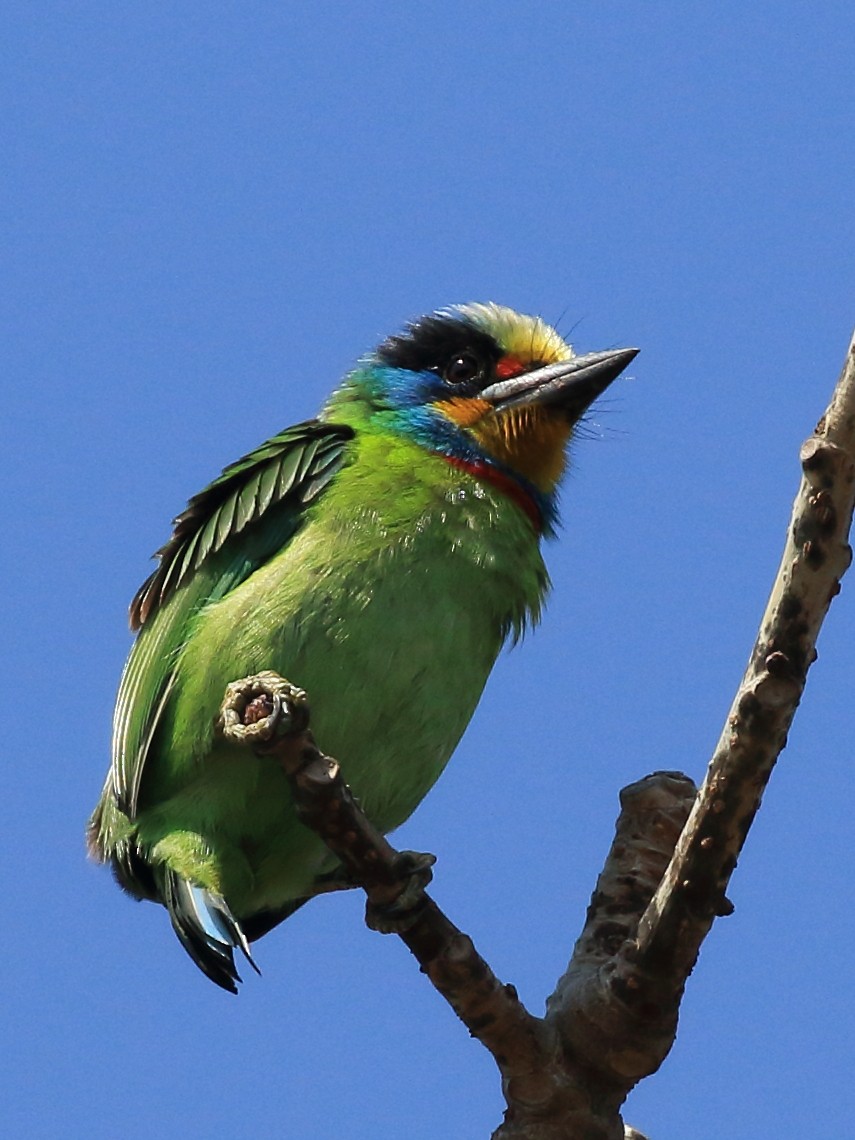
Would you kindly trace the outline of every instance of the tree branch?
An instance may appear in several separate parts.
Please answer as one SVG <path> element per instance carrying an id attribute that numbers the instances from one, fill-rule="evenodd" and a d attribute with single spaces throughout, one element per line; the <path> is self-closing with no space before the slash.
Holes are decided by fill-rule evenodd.
<path id="1" fill-rule="evenodd" d="M 268 671 L 230 684 L 221 710 L 220 730 L 231 742 L 247 745 L 280 764 L 289 780 L 297 814 L 338 857 L 355 885 L 366 891 L 368 925 L 400 936 L 433 984 L 470 1031 L 491 1052 L 500 1071 L 508 1108 L 505 1121 L 495 1134 L 497 1140 L 558 1140 L 578 1136 L 590 1140 L 625 1140 L 619 1108 L 631 1084 L 606 1080 L 583 1053 L 573 1056 L 573 1044 L 559 1035 L 556 1011 L 569 1009 L 577 992 L 587 994 L 595 967 L 634 929 L 665 868 L 694 797 L 694 784 L 679 773 L 658 773 L 623 791 L 616 836 L 589 911 L 588 921 L 559 998 L 545 1020 L 533 1016 L 522 1005 L 513 986 L 501 984 L 465 934 L 448 919 L 425 891 L 434 857 L 396 851 L 365 816 L 343 779 L 338 763 L 320 752 L 309 731 L 306 693 Z M 663 1047 L 659 1029 L 653 1047 L 657 1065 L 671 1043 L 674 1028 Z M 637 1029 L 638 1017 L 633 1011 L 619 1033 Z M 582 1019 L 586 1016 L 587 1003 L 575 1002 Z M 617 1055 L 606 1034 L 602 1041 L 606 1050 Z"/>
<path id="2" fill-rule="evenodd" d="M 301 820 L 315 831 L 340 860 L 356 886 L 363 887 L 368 900 L 367 921 L 375 929 L 398 933 L 431 981 L 473 1035 L 494 1055 L 504 1081 L 528 1104 L 550 1101 L 554 1076 L 544 1062 L 558 1047 L 541 1019 L 532 1016 L 520 1002 L 514 987 L 503 985 L 476 951 L 471 939 L 450 922 L 425 891 L 434 856 L 396 851 L 365 816 L 343 779 L 338 763 L 319 750 L 308 730 L 307 695 L 274 673 L 266 672 L 229 685 L 220 714 L 220 730 L 231 742 L 249 745 L 280 764 L 289 780 L 296 809 Z"/>
<path id="3" fill-rule="evenodd" d="M 716 915 L 730 912 L 724 893 L 775 763 L 784 746 L 813 661 L 820 627 L 852 557 L 848 539 L 855 502 L 855 335 L 828 409 L 801 450 L 803 477 L 794 504 L 783 556 L 747 669 L 740 684 L 693 811 L 667 872 L 639 926 L 637 946 L 623 955 L 627 969 L 639 964 L 688 976 L 702 942 Z"/>
<path id="4" fill-rule="evenodd" d="M 500 983 L 467 937 L 442 913 L 425 891 L 434 857 L 396 851 L 365 817 L 343 780 L 337 763 L 321 753 L 309 733 L 306 695 L 269 672 L 231 685 L 222 708 L 222 732 L 276 759 L 288 775 L 298 813 L 338 857 L 354 884 L 366 890 L 368 925 L 400 936 L 471 1033 L 491 1051 L 499 1068 L 508 1108 L 493 1140 L 645 1140 L 622 1122 L 619 1110 L 632 1086 L 659 1067 L 674 1041 L 680 1000 L 701 944 L 716 917 L 731 911 L 724 892 L 801 697 L 822 622 L 852 556 L 847 540 L 855 501 L 855 337 L 827 412 L 801 450 L 803 478 L 794 506 L 783 557 L 754 649 L 700 792 L 680 773 L 657 773 L 624 790 L 616 834 L 568 968 L 550 998 L 544 1019 L 530 1015 L 511 986 Z"/>
<path id="5" fill-rule="evenodd" d="M 568 967 L 547 1003 L 546 1023 L 559 1035 L 566 1088 L 562 1101 L 551 1104 L 548 1116 L 513 1097 L 513 1089 L 505 1089 L 508 1106 L 503 1123 L 494 1134 L 493 1140 L 622 1140 L 625 1134 L 619 1108 L 636 1082 L 639 1069 L 653 1072 L 670 1049 L 676 1029 L 676 1012 L 635 1001 L 631 989 L 625 993 L 613 983 L 615 953 L 632 937 L 668 863 L 696 794 L 694 783 L 681 773 L 658 772 L 624 789 L 614 839 L 592 897 L 585 924 Z M 626 1136 L 644 1137 L 628 1128 Z"/>

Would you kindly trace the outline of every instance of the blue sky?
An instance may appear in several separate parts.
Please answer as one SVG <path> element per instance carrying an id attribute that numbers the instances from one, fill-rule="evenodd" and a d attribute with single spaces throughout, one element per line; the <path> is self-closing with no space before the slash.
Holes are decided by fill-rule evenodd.
<path id="1" fill-rule="evenodd" d="M 107 765 L 112 698 L 129 643 L 125 608 L 182 503 L 230 461 L 282 427 L 311 415 L 354 358 L 408 318 L 449 302 L 492 299 L 557 320 L 581 351 L 637 343 L 643 353 L 598 409 L 595 437 L 578 440 L 563 497 L 563 533 L 547 552 L 555 590 L 541 629 L 499 662 L 471 727 L 441 782 L 399 836 L 399 845 L 438 853 L 434 896 L 536 1013 L 565 965 L 612 832 L 619 788 L 655 768 L 681 768 L 700 779 L 747 657 L 777 562 L 798 476 L 797 448 L 826 404 L 855 315 L 853 8 L 848 3 L 619 3 L 128 4 L 6 4 L 0 37 L 3 157 L 3 682 L 7 763 L 2 827 L 6 980 L 0 1068 L 9 1133 L 40 1137 L 265 1137 L 477 1140 L 498 1123 L 502 1104 L 492 1062 L 422 979 L 401 943 L 366 931 L 357 895 L 319 899 L 257 945 L 263 978 L 250 977 L 237 1000 L 209 985 L 183 955 L 160 908 L 129 902 L 83 854 L 82 831 Z M 673 1055 L 631 1098 L 626 1117 L 658 1140 L 839 1135 L 850 1125 L 853 1048 L 851 833 L 853 579 L 834 605 L 796 723 L 730 888 L 737 913 L 715 927 L 689 985 Z"/>

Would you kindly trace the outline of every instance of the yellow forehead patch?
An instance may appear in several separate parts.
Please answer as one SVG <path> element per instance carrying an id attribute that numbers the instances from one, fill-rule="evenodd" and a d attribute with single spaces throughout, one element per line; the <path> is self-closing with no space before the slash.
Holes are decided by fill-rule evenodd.
<path id="1" fill-rule="evenodd" d="M 540 318 L 519 313 L 509 308 L 493 303 L 473 303 L 460 306 L 458 311 L 498 342 L 505 354 L 517 357 L 524 363 L 538 362 L 545 365 L 559 362 L 573 356 L 573 349 L 553 328 Z"/>

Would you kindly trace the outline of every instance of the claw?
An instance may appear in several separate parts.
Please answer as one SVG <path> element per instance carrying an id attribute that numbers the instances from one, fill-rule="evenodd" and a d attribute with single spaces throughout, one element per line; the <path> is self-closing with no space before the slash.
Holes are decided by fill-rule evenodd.
<path id="1" fill-rule="evenodd" d="M 370 899 L 366 902 L 366 925 L 371 929 L 384 934 L 399 934 L 411 928 L 420 916 L 425 903 L 425 889 L 432 878 L 432 867 L 436 861 L 434 854 L 409 851 L 398 852 L 395 862 L 401 888 L 391 901 L 382 903 L 374 902 Z"/>

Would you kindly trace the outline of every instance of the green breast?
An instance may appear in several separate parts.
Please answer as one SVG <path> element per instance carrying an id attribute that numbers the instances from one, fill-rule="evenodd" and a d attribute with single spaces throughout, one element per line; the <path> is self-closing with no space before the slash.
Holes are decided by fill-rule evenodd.
<path id="1" fill-rule="evenodd" d="M 537 615 L 548 581 L 530 521 L 516 505 L 411 443 L 365 433 L 356 444 L 354 461 L 341 472 L 290 544 L 238 588 L 200 613 L 178 661 L 178 677 L 149 760 L 139 833 L 154 845 L 176 824 L 202 835 L 213 852 L 221 852 L 227 880 L 231 851 L 239 849 L 250 867 L 233 876 L 231 904 L 239 915 L 310 892 L 312 878 L 327 865 L 326 853 L 294 817 L 284 777 L 271 763 L 215 744 L 211 728 L 227 682 L 263 669 L 274 669 L 309 692 L 313 730 L 321 747 L 340 761 L 346 777 L 372 820 L 388 831 L 408 817 L 438 777 L 468 723 L 504 639 Z"/>

